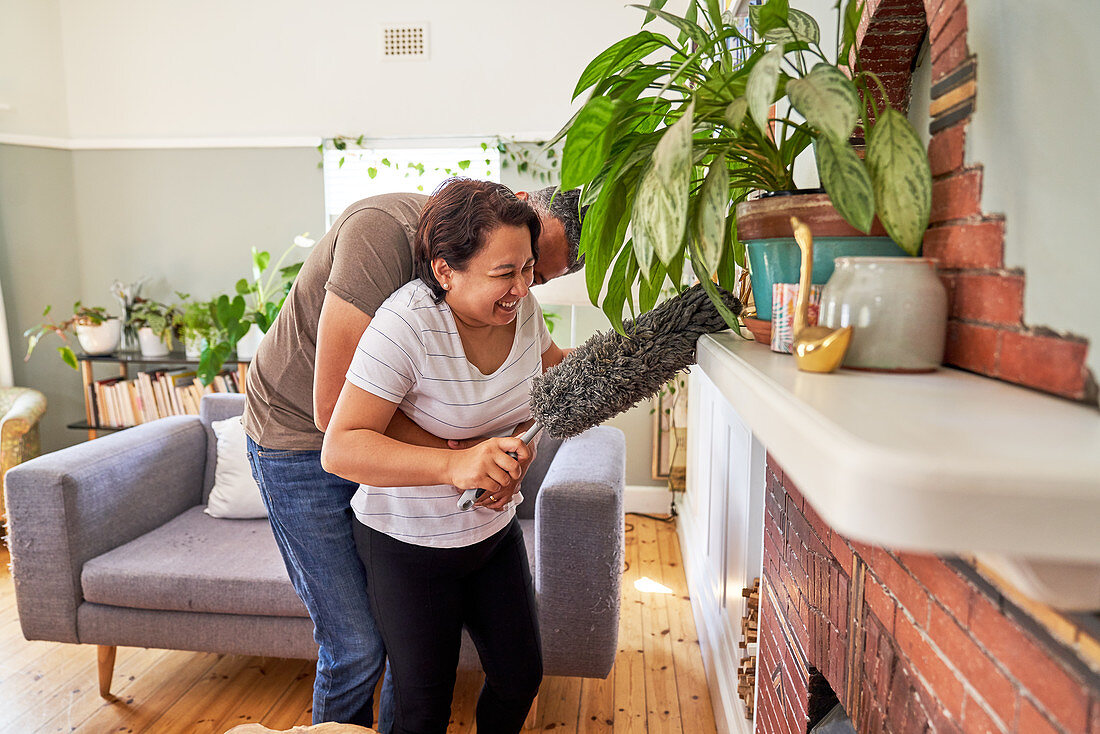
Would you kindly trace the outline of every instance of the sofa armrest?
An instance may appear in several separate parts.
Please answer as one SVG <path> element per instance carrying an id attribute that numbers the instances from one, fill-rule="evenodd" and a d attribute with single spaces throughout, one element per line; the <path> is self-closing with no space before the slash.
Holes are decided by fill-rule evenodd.
<path id="1" fill-rule="evenodd" d="M 76 609 L 83 600 L 80 578 L 84 562 L 154 529 L 200 501 L 205 461 L 206 437 L 198 418 L 183 416 L 163 419 L 38 457 L 9 470 L 5 481 L 8 515 L 8 536 L 20 623 L 26 638 L 78 643 Z"/>
<path id="2" fill-rule="evenodd" d="M 546 475 L 536 501 L 536 559 L 535 580 L 544 650 L 544 667 L 547 674 L 592 677 L 607 677 L 616 656 L 624 549 L 623 497 L 625 477 L 625 438 L 619 429 L 599 426 L 562 443 Z"/>

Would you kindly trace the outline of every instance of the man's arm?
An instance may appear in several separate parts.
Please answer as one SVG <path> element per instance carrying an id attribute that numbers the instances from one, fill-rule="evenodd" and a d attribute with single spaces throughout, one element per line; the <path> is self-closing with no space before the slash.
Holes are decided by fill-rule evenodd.
<path id="1" fill-rule="evenodd" d="M 326 431 L 357 345 L 372 318 L 331 292 L 326 292 L 319 319 L 315 360 L 313 391 L 313 406 L 316 426 L 322 432 Z"/>
<path id="2" fill-rule="evenodd" d="M 348 368 L 360 339 L 372 319 L 357 308 L 330 292 L 326 292 L 319 320 L 313 392 L 313 401 L 315 424 L 322 432 L 326 431 L 337 399 L 343 386 Z M 413 422 L 401 410 L 396 410 L 385 432 L 387 436 L 409 444 L 438 448 L 447 448 L 447 442 L 429 433 Z"/>

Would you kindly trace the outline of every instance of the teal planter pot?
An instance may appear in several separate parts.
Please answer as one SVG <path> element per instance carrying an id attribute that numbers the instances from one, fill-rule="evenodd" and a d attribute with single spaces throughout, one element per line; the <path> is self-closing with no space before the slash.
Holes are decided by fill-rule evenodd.
<path id="1" fill-rule="evenodd" d="M 745 242 L 751 276 L 752 288 L 758 319 L 768 321 L 772 319 L 772 287 L 774 283 L 798 283 L 801 257 L 799 248 L 793 237 L 749 240 Z M 823 237 L 814 237 L 813 284 L 825 285 L 833 273 L 835 258 L 849 256 L 908 257 L 907 253 L 888 237 Z"/>

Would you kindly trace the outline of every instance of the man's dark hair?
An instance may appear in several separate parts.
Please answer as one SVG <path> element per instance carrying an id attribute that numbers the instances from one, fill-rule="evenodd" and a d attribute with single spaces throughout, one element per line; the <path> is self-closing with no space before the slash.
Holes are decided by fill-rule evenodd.
<path id="1" fill-rule="evenodd" d="M 540 214 L 549 216 L 559 220 L 563 224 L 568 245 L 568 272 L 572 273 L 583 267 L 583 255 L 579 253 L 579 248 L 583 218 L 589 207 L 580 207 L 580 189 L 560 190 L 556 187 L 548 187 L 529 193 L 528 201 Z"/>
<path id="2" fill-rule="evenodd" d="M 414 272 L 430 289 L 436 303 L 443 301 L 446 292 L 436 278 L 431 266 L 433 259 L 442 258 L 453 270 L 462 271 L 484 245 L 486 236 L 500 226 L 526 226 L 530 232 L 532 256 L 538 260 L 538 238 L 541 231 L 539 216 L 529 204 L 519 199 L 506 187 L 497 183 L 461 178 L 452 178 L 442 183 L 431 196 L 421 213 L 414 241 Z"/>

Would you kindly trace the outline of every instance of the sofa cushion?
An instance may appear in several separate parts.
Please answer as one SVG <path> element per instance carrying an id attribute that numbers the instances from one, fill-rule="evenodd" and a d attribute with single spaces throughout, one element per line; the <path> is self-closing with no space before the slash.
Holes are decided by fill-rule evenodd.
<path id="1" fill-rule="evenodd" d="M 194 506 L 160 527 L 85 563 L 81 575 L 83 595 L 87 601 L 116 606 L 158 610 L 307 617 L 307 612 L 292 587 L 267 520 L 219 520 L 204 514 L 202 506 Z"/>

